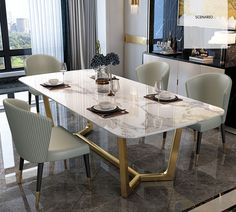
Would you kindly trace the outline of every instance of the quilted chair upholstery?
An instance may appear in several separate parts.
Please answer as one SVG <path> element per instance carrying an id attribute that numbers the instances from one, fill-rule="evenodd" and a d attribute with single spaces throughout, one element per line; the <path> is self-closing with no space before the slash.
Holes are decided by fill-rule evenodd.
<path id="1" fill-rule="evenodd" d="M 48 118 L 38 114 L 33 113 L 29 111 L 29 105 L 25 102 L 20 100 L 14 99 L 5 99 L 3 102 L 7 117 L 12 135 L 13 141 L 15 145 L 17 153 L 20 155 L 20 182 L 21 182 L 24 160 L 38 164 L 37 182 L 36 191 L 36 207 L 39 203 L 44 161 L 45 162 L 60 160 L 64 160 L 70 158 L 81 156 L 83 155 L 84 159 L 87 177 L 90 178 L 89 154 L 90 152 L 89 146 L 77 137 L 71 134 L 63 128 L 57 126 L 53 126 L 52 120 Z"/>

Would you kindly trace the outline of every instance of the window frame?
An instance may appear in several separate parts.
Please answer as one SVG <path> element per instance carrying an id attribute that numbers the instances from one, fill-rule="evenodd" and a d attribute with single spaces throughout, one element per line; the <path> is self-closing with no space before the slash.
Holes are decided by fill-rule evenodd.
<path id="1" fill-rule="evenodd" d="M 1 69 L 0 72 L 3 73 L 15 71 L 19 71 L 23 69 L 25 68 L 23 67 L 13 68 L 11 62 L 11 57 L 14 56 L 32 55 L 32 50 L 31 48 L 19 49 L 10 50 L 9 36 L 7 19 L 6 4 L 5 0 L 1 0 L 0 3 L 0 24 L 1 28 L 2 40 L 3 50 L 0 50 L 0 57 L 3 57 L 4 59 L 5 69 Z"/>

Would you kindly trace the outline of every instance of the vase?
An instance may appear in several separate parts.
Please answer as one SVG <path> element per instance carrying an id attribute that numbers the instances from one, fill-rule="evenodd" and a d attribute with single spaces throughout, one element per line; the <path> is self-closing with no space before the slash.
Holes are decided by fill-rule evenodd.
<path id="1" fill-rule="evenodd" d="M 97 91 L 100 93 L 108 93 L 109 91 L 109 74 L 108 67 L 106 66 L 101 66 L 97 69 L 96 70 L 95 77 L 95 81 L 97 85 Z"/>

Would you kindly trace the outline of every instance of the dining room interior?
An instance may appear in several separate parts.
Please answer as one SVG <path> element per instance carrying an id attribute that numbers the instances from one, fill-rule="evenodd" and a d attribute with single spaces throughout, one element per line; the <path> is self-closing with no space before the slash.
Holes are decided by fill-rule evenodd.
<path id="1" fill-rule="evenodd" d="M 205 1 L 193 0 L 41 0 L 0 0 L 0 211 L 146 211 L 236 211 L 236 117 L 236 73 L 236 5 L 234 0 Z"/>

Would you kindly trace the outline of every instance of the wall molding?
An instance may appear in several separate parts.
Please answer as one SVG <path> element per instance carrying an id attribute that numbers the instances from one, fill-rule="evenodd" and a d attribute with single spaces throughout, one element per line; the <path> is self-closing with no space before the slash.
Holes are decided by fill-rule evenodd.
<path id="1" fill-rule="evenodd" d="M 125 34 L 124 39 L 125 43 L 132 43 L 142 45 L 148 45 L 148 39 L 146 37 L 136 36 L 135 35 Z"/>

